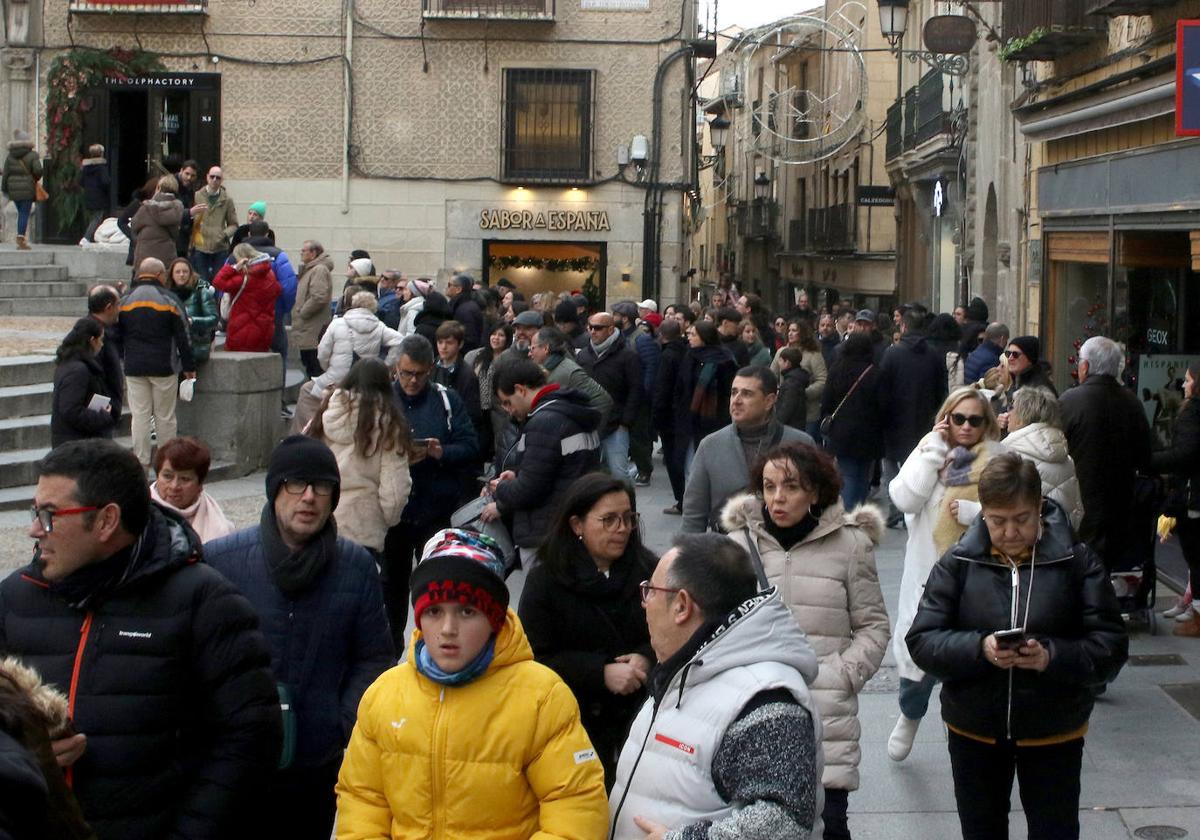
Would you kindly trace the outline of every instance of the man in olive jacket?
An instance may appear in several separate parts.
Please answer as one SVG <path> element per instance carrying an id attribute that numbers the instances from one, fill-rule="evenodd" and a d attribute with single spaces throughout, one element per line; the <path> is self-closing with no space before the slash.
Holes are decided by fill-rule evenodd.
<path id="1" fill-rule="evenodd" d="M 301 361 L 308 376 L 314 379 L 324 372 L 319 362 L 317 350 L 321 337 L 332 318 L 330 304 L 332 293 L 332 260 L 318 241 L 306 240 L 301 247 L 301 264 L 299 269 L 295 300 L 291 311 L 292 323 L 290 340 L 298 348 Z"/>
<path id="2" fill-rule="evenodd" d="M 193 221 L 192 263 L 197 272 L 207 284 L 211 284 L 212 279 L 225 262 L 231 247 L 231 238 L 238 228 L 236 208 L 232 198 L 223 185 L 223 170 L 218 166 L 212 166 L 206 176 L 206 185 L 195 192 L 193 205 L 190 209 L 190 215 Z"/>

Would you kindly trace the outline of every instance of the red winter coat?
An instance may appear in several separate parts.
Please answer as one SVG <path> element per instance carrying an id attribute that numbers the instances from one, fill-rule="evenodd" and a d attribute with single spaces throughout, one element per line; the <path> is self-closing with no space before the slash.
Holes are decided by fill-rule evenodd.
<path id="1" fill-rule="evenodd" d="M 228 319 L 225 347 L 226 351 L 257 352 L 269 352 L 275 328 L 275 300 L 281 293 L 281 287 L 272 271 L 270 257 L 265 255 L 249 265 L 248 279 L 244 290 L 233 306 Z M 242 275 L 232 264 L 225 264 L 213 278 L 212 285 L 229 296 L 237 296 L 242 284 Z"/>

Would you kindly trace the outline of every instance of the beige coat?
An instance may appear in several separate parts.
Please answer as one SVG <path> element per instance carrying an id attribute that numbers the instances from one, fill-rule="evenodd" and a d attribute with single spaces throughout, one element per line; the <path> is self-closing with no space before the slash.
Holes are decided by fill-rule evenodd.
<path id="1" fill-rule="evenodd" d="M 722 513 L 722 523 L 734 540 L 745 547 L 748 528 L 758 550 L 769 582 L 780 589 L 782 598 L 807 636 L 820 661 L 818 675 L 810 688 L 821 715 L 824 762 L 822 786 L 853 791 L 859 787 L 860 731 L 857 695 L 881 664 L 889 639 L 889 621 L 876 570 L 874 551 L 883 531 L 883 518 L 876 508 L 866 504 L 847 514 L 839 501 L 824 511 L 815 530 L 788 552 L 763 528 L 763 502 L 758 496 L 743 494 L 730 499 Z"/>
<path id="2" fill-rule="evenodd" d="M 369 458 L 362 457 L 355 449 L 354 433 L 358 420 L 358 407 L 349 392 L 338 389 L 331 394 L 329 403 L 322 417 L 324 429 L 323 439 L 336 456 L 341 477 L 340 496 L 335 515 L 339 534 L 375 551 L 382 551 L 387 530 L 399 522 L 409 497 L 411 484 L 407 454 L 392 451 L 377 451 Z"/>
<path id="3" fill-rule="evenodd" d="M 806 423 L 810 424 L 820 420 L 820 406 L 828 374 L 828 370 L 823 355 L 820 351 L 803 350 L 800 367 L 809 373 L 810 385 L 805 389 L 806 405 Z M 781 376 L 780 363 L 780 355 L 783 348 L 776 352 L 771 364 L 771 369 L 777 376 Z"/>
<path id="4" fill-rule="evenodd" d="M 334 262 L 326 252 L 311 260 L 301 264 L 298 273 L 297 291 L 292 311 L 292 324 L 289 338 L 291 345 L 301 350 L 317 349 L 323 328 L 332 320 L 331 306 L 332 286 L 331 272 Z"/>

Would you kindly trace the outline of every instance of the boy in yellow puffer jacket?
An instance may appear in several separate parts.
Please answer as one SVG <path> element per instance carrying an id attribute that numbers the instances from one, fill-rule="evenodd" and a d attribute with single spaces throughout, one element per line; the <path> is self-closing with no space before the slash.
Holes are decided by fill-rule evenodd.
<path id="1" fill-rule="evenodd" d="M 470 531 L 444 530 L 428 542 L 410 583 L 416 625 L 406 661 L 384 673 L 364 694 L 336 787 L 338 800 L 337 839 L 346 840 L 602 840 L 608 831 L 608 812 L 602 766 L 582 726 L 578 706 L 570 690 L 554 672 L 536 662 L 517 615 L 509 608 L 501 552 L 489 537 Z"/>

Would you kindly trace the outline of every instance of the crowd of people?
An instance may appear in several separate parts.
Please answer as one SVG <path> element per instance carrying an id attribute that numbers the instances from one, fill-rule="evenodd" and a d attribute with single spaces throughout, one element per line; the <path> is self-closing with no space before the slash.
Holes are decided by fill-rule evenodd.
<path id="1" fill-rule="evenodd" d="M 35 559 L 0 586 L 0 695 L 14 697 L 13 725 L 0 713 L 0 750 L 30 756 L 16 782 L 33 793 L 0 821 L 14 835 L 115 838 L 279 836 L 338 837 L 849 838 L 848 796 L 860 786 L 858 696 L 891 646 L 900 669 L 899 716 L 885 746 L 892 761 L 905 761 L 938 682 L 964 838 L 1005 837 L 1014 772 L 1033 838 L 1077 838 L 1082 746 L 1094 700 L 1125 663 L 1128 643 L 1113 578 L 1154 548 L 1130 515 L 1137 475 L 1173 475 L 1167 509 L 1192 573 L 1200 573 L 1200 425 L 1191 368 L 1173 447 L 1151 455 L 1149 426 L 1135 396 L 1121 384 L 1122 348 L 1103 336 L 1082 344 L 1078 386 L 1057 396 L 1037 339 L 990 321 L 983 300 L 939 315 L 914 302 L 882 315 L 845 304 L 817 313 L 802 293 L 794 310 L 775 318 L 758 296 L 718 289 L 708 302 L 617 301 L 606 309 L 579 293 L 524 295 L 505 279 L 489 289 L 460 274 L 445 285 L 377 268 L 368 252 L 352 252 L 337 292 L 334 260 L 316 240 L 303 243 L 296 266 L 275 244 L 260 202 L 241 226 L 216 166 L 183 212 L 184 165 L 133 213 L 137 272 L 128 292 L 101 285 L 57 352 L 51 452 L 40 464 L 31 530 Z M 299 354 L 306 378 L 286 436 L 270 456 L 259 522 L 237 531 L 204 487 L 212 456 L 203 441 L 175 435 L 174 405 L 221 330 L 226 350 Z M 662 558 L 643 545 L 637 489 L 649 484 L 658 444 L 680 531 Z M 880 587 L 874 553 L 888 527 L 906 531 L 904 572 L 893 632 Z M 132 453 L 110 440 L 126 400 L 132 414 Z M 1200 615 L 1182 599 L 1177 633 L 1200 636 Z M 65 723 L 34 702 L 44 693 L 67 695 Z M 527 573 L 515 604 L 506 581 L 518 567 Z M 172 256 L 188 218 L 187 257 Z"/>

